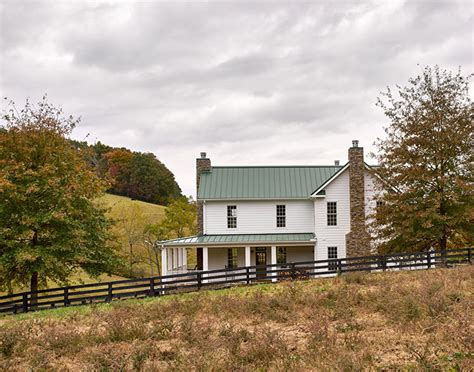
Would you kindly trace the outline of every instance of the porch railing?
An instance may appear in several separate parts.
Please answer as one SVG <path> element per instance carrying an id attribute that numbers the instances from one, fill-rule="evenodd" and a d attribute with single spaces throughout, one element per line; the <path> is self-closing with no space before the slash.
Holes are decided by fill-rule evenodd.
<path id="1" fill-rule="evenodd" d="M 220 269 L 219 270 L 197 271 L 153 277 L 69 286 L 59 288 L 43 289 L 36 292 L 24 292 L 0 297 L 0 313 L 24 313 L 31 311 L 61 307 L 96 303 L 129 298 L 138 298 L 199 290 L 203 288 L 217 288 L 234 284 L 249 284 L 257 282 L 271 282 L 282 280 L 308 279 L 317 277 L 332 276 L 349 272 L 429 269 L 440 266 L 449 267 L 457 264 L 472 263 L 472 248 L 463 248 L 440 251 L 436 251 L 382 255 L 288 263 L 284 265 L 278 264 Z"/>

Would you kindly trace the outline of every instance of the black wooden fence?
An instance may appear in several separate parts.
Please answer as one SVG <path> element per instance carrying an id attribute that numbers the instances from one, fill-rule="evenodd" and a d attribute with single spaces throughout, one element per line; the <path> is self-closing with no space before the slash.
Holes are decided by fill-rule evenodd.
<path id="1" fill-rule="evenodd" d="M 215 288 L 237 284 L 249 284 L 259 282 L 269 282 L 281 280 L 292 280 L 335 275 L 349 272 L 428 269 L 436 267 L 448 267 L 458 264 L 467 263 L 472 264 L 472 248 L 464 248 L 441 251 L 435 251 L 412 253 L 404 253 L 347 258 L 255 266 L 204 271 L 194 271 L 163 276 L 70 286 L 66 287 L 39 290 L 35 293 L 25 292 L 0 297 L 0 313 L 23 313 L 36 310 L 102 302 L 109 302 L 115 299 L 137 298 L 198 290 L 202 288 Z"/>

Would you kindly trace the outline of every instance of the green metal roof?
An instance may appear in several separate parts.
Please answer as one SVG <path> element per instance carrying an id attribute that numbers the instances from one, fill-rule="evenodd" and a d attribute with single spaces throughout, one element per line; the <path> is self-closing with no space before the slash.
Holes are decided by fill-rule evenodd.
<path id="1" fill-rule="evenodd" d="M 217 245 L 221 244 L 225 245 L 234 244 L 251 244 L 274 243 L 285 243 L 310 242 L 315 238 L 315 233 L 287 233 L 285 234 L 240 234 L 218 235 L 209 235 L 193 236 L 159 242 L 159 244 L 171 246 L 180 245 L 188 245 L 192 246 L 197 245 Z"/>
<path id="2" fill-rule="evenodd" d="M 307 198 L 337 172 L 342 166 L 271 166 L 241 167 L 238 166 L 234 167 L 212 167 L 211 172 L 205 172 L 201 174 L 198 199 L 280 199 Z"/>

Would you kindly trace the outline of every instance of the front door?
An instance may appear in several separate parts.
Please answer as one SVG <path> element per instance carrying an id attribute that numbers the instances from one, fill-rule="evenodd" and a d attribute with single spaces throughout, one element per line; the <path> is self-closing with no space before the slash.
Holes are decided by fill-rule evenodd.
<path id="1" fill-rule="evenodd" d="M 256 271 L 256 275 L 257 279 L 264 279 L 266 276 L 266 269 L 265 265 L 267 264 L 267 252 L 266 248 L 263 248 L 259 247 L 261 248 L 256 248 L 256 267 L 257 265 Z"/>

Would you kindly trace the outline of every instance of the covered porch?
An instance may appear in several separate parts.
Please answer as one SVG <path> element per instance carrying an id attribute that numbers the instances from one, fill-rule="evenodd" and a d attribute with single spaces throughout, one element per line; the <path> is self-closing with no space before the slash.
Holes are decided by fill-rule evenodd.
<path id="1" fill-rule="evenodd" d="M 211 235 L 195 236 L 161 242 L 162 263 L 162 275 L 167 275 L 199 271 L 219 270 L 252 267 L 256 266 L 275 265 L 279 268 L 289 267 L 290 263 L 315 261 L 317 256 L 316 251 L 317 242 L 313 233 L 294 233 L 290 234 L 245 234 L 223 235 Z M 197 268 L 188 268 L 185 256 L 187 248 L 197 248 Z M 261 270 L 267 270 L 263 267 L 254 271 L 252 275 L 254 278 L 260 274 L 266 274 Z"/>

